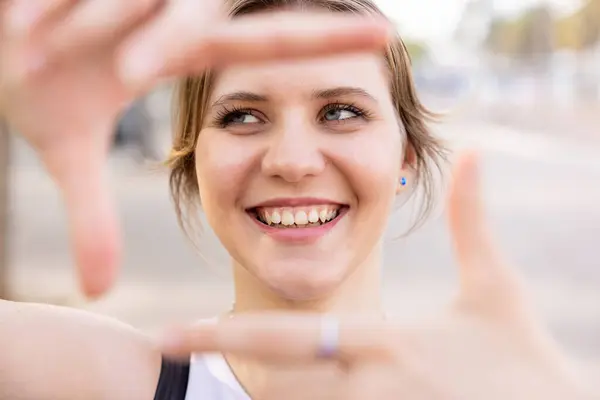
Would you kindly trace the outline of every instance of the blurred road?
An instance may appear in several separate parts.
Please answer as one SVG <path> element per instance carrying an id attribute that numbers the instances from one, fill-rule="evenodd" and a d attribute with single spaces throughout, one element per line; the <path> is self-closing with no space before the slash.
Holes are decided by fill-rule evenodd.
<path id="1" fill-rule="evenodd" d="M 29 150 L 21 142 L 15 142 L 11 218 L 11 285 L 20 300 L 43 301 L 82 307 L 117 317 L 143 329 L 152 331 L 168 322 L 184 321 L 211 315 L 227 308 L 231 298 L 226 255 L 208 228 L 203 236 L 201 250 L 204 260 L 187 244 L 177 225 L 168 195 L 165 171 L 143 169 L 130 160 L 126 154 L 115 154 L 111 160 L 115 190 L 125 229 L 126 256 L 119 287 L 108 297 L 94 304 L 86 304 L 78 297 L 70 266 L 62 205 L 53 185 L 43 173 Z M 482 149 L 485 162 L 485 195 L 493 228 L 507 255 L 526 275 L 539 308 L 556 334 L 571 350 L 584 357 L 600 359 L 600 264 L 598 260 L 600 229 L 600 144 L 548 141 L 543 136 L 466 121 L 452 121 L 437 129 L 453 148 L 475 147 Z M 407 225 L 406 208 L 396 212 L 391 225 L 385 260 L 386 296 L 391 308 L 401 317 L 432 310 L 444 303 L 455 290 L 455 273 L 449 238 L 441 208 L 424 227 L 404 239 L 395 239 Z"/>

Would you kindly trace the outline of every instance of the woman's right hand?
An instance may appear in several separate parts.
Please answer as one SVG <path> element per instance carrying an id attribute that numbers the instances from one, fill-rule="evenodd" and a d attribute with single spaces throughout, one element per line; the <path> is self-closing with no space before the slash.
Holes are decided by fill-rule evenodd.
<path id="1" fill-rule="evenodd" d="M 364 400 L 495 400 L 595 400 L 600 398 L 600 379 L 569 356 L 554 339 L 535 311 L 526 288 L 518 273 L 508 264 L 497 250 L 487 225 L 481 192 L 477 156 L 470 152 L 457 161 L 448 204 L 449 221 L 458 263 L 459 289 L 457 297 L 437 313 L 409 321 L 380 320 L 355 315 L 343 316 L 294 313 L 273 313 L 239 314 L 212 324 L 203 324 L 171 332 L 165 339 L 164 354 L 189 359 L 189 353 L 219 352 L 242 359 L 258 361 L 268 371 L 262 380 L 247 382 L 259 399 Z"/>
<path id="2" fill-rule="evenodd" d="M 89 296 L 98 296 L 112 286 L 120 253 L 119 229 L 104 173 L 104 167 L 117 115 L 144 90 L 154 86 L 159 78 L 197 73 L 208 66 L 236 62 L 312 56 L 346 51 L 375 50 L 383 47 L 387 40 L 387 25 L 378 21 L 339 16 L 324 16 L 322 23 L 315 22 L 315 16 L 273 18 L 269 15 L 229 22 L 220 8 L 221 0 L 111 0 L 93 1 L 71 0 L 0 0 L 0 111 L 11 127 L 31 144 L 60 188 L 67 206 L 71 238 L 84 291 Z"/>

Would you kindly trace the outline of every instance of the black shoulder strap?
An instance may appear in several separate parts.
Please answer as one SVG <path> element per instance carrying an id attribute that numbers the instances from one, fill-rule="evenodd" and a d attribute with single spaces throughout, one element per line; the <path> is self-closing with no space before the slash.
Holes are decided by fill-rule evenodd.
<path id="1" fill-rule="evenodd" d="M 190 368 L 190 363 L 179 363 L 162 358 L 162 362 L 160 376 L 154 400 L 185 400 L 189 378 Z"/>

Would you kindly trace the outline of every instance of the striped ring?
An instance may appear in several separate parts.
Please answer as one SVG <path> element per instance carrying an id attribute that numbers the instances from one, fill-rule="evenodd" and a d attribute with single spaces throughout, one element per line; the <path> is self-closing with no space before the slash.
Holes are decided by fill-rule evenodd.
<path id="1" fill-rule="evenodd" d="M 321 320 L 321 336 L 317 354 L 318 358 L 330 358 L 334 357 L 338 354 L 340 342 L 340 325 L 337 318 L 330 316 L 323 316 Z"/>

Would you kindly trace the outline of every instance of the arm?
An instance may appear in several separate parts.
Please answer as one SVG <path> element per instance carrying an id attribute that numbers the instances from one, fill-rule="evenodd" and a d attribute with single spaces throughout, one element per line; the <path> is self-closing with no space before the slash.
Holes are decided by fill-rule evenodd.
<path id="1" fill-rule="evenodd" d="M 153 399 L 160 372 L 161 354 L 144 335 L 111 319 L 72 309 L 42 305 L 0 301 L 0 399 L 25 400 L 83 399 L 90 400 L 145 400 Z"/>

